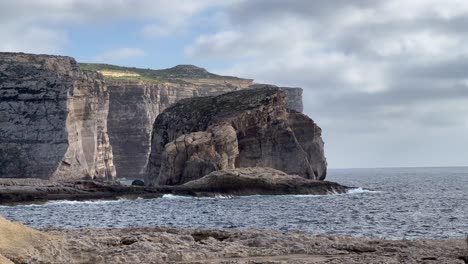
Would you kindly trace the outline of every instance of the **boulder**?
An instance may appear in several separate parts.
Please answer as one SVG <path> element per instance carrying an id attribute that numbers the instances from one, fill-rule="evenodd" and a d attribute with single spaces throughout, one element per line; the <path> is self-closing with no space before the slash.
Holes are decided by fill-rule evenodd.
<path id="1" fill-rule="evenodd" d="M 18 53 L 0 53 L 0 177 L 56 179 L 66 179 L 87 177 L 105 179 L 112 179 L 116 176 L 113 164 L 112 150 L 107 132 L 107 119 L 109 103 L 109 95 L 103 77 L 95 72 L 81 72 L 74 58 L 59 56 L 37 55 Z"/>
<path id="2" fill-rule="evenodd" d="M 286 93 L 277 87 L 265 86 L 261 88 L 247 89 L 223 94 L 218 96 L 201 97 L 182 100 L 167 109 L 157 117 L 153 127 L 152 141 L 146 183 L 158 185 L 176 185 L 200 178 L 213 171 L 247 167 L 268 167 L 280 170 L 289 174 L 295 174 L 305 178 L 323 180 L 326 175 L 326 160 L 324 154 L 320 128 L 309 118 L 301 113 L 287 108 Z"/>
<path id="3" fill-rule="evenodd" d="M 333 182 L 307 179 L 296 175 L 289 175 L 283 172 L 270 168 L 254 167 L 256 168 L 241 168 L 228 170 L 214 171 L 199 179 L 188 182 L 182 185 L 182 190 L 186 190 L 187 194 L 199 196 L 232 195 L 274 195 L 297 194 L 303 194 L 322 195 L 338 193 L 345 193 L 349 188 Z"/>
<path id="4" fill-rule="evenodd" d="M 144 181 L 137 179 L 136 179 L 132 181 L 131 185 L 134 186 L 145 186 L 145 185 Z"/>

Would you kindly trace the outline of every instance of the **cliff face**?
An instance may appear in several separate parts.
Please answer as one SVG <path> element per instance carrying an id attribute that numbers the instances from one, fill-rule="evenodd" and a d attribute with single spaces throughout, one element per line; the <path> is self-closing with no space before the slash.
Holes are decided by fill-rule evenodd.
<path id="1" fill-rule="evenodd" d="M 201 177 L 213 171 L 245 167 L 269 167 L 291 174 L 296 174 L 309 179 L 324 179 L 326 175 L 326 160 L 323 153 L 323 142 L 321 138 L 321 130 L 311 119 L 298 112 L 288 109 L 287 104 L 286 93 L 275 87 L 267 86 L 263 88 L 247 89 L 216 96 L 193 98 L 180 101 L 167 109 L 159 115 L 154 123 L 147 181 L 150 184 L 166 185 L 181 184 Z"/>
<path id="2" fill-rule="evenodd" d="M 0 177 L 30 177 L 48 179 L 80 178 L 86 176 L 101 178 L 112 178 L 116 176 L 112 158 L 112 152 L 107 132 L 107 121 L 109 97 L 107 88 L 101 75 L 93 72 L 81 72 L 74 59 L 68 57 L 9 53 L 0 53 Z"/>
<path id="3" fill-rule="evenodd" d="M 165 109 L 181 99 L 203 96 L 216 95 L 232 91 L 265 86 L 253 84 L 253 80 L 213 74 L 204 69 L 191 65 L 179 65 L 169 69 L 157 70 L 124 67 L 102 64 L 81 64 L 82 68 L 101 72 L 104 76 L 109 88 L 110 102 L 108 122 L 110 142 L 113 148 L 115 166 L 119 177 L 132 178 L 143 178 L 147 171 L 147 166 L 151 145 L 151 135 L 155 118 Z M 284 88 L 288 96 L 288 103 L 291 108 L 302 112 L 302 88 Z"/>
<path id="4" fill-rule="evenodd" d="M 146 173 L 147 169 L 146 165 L 149 157 L 151 141 L 151 135 L 154 121 L 159 114 L 165 109 L 179 100 L 186 98 L 219 94 L 241 88 L 240 87 L 223 85 L 199 85 L 186 83 L 182 84 L 167 82 L 162 83 L 134 82 L 118 82 L 109 80 L 110 101 L 109 114 L 108 120 L 110 141 L 113 148 L 114 160 L 119 177 L 132 178 L 143 178 Z"/>

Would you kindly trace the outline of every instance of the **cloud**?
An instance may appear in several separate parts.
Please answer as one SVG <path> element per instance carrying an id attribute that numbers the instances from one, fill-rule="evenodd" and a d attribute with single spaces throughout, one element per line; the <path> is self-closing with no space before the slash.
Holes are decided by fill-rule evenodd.
<path id="1" fill-rule="evenodd" d="M 32 26 L 18 27 L 5 25 L 7 26 L 0 28 L 0 51 L 11 52 L 17 52 L 19 51 L 33 53 L 40 53 L 55 54 L 59 55 L 63 49 L 67 44 L 67 35 L 65 32 L 44 27 Z"/>
<path id="2" fill-rule="evenodd" d="M 0 23 L 2 27 L 0 31 L 0 51 L 15 51 L 49 53 L 64 53 L 68 39 L 65 28 L 70 25 L 83 25 L 94 26 L 101 23 L 111 23 L 121 21 L 134 21 L 140 24 L 143 36 L 152 37 L 169 36 L 185 30 L 191 26 L 191 18 L 209 9 L 230 4 L 238 0 L 217 1 L 213 0 L 181 0 L 177 1 L 165 0 L 121 0 L 117 1 L 99 0 L 17 0 L 13 1 L 0 1 Z"/>
<path id="3" fill-rule="evenodd" d="M 95 60 L 97 62 L 108 62 L 106 63 L 122 60 L 135 58 L 144 56 L 145 54 L 144 50 L 143 50 L 139 48 L 123 47 L 125 48 L 120 48 L 106 51 L 96 57 Z"/>
<path id="4" fill-rule="evenodd" d="M 459 144 L 468 145 L 467 137 L 453 137 L 444 139 L 445 145 L 433 143 L 436 138 L 468 132 L 468 103 L 468 66 L 466 62 L 468 57 L 468 2 L 459 0 L 439 1 L 435 0 L 345 1 L 302 1 L 259 0 L 243 2 L 225 9 L 228 25 L 215 32 L 200 36 L 184 49 L 188 56 L 199 59 L 207 58 L 232 62 L 222 73 L 253 78 L 258 81 L 305 88 L 304 95 L 305 111 L 323 127 L 330 164 L 341 167 L 392 166 L 398 163 L 415 165 L 466 164 L 461 152 L 450 153 L 449 149 L 460 150 Z M 448 152 L 445 157 L 436 157 L 435 150 Z M 380 149 L 380 161 L 374 160 L 376 149 Z M 353 153 L 358 150 L 367 153 L 360 156 Z M 402 162 L 403 156 L 410 160 Z M 431 149 L 431 143 L 438 146 Z"/>

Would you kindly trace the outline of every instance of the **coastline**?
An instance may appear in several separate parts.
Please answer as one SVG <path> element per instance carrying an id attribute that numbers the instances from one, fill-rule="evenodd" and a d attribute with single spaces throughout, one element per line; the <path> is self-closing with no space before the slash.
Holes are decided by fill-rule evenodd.
<path id="1" fill-rule="evenodd" d="M 110 183 L 88 180 L 64 181 L 53 181 L 28 178 L 30 179 L 0 179 L 0 205 L 11 205 L 27 203 L 40 203 L 55 200 L 113 200 L 123 198 L 131 199 L 142 198 L 157 198 L 161 197 L 165 194 L 199 197 L 214 197 L 218 195 L 230 195 L 234 196 L 257 195 L 274 195 L 303 194 L 322 195 L 336 192 L 343 193 L 353 188 L 340 185 L 334 182 L 322 181 L 308 181 L 271 188 L 266 188 L 261 184 L 254 186 L 234 188 L 221 188 L 210 186 L 205 187 L 184 185 L 172 186 L 131 186 L 118 183 Z"/>
<path id="2" fill-rule="evenodd" d="M 42 230 L 41 233 L 48 237 L 42 244 L 37 245 L 26 254 L 17 253 L 17 255 L 0 251 L 1 254 L 14 262 L 29 262 L 92 263 L 237 263 L 373 263 L 467 263 L 468 249 L 465 241 L 460 239 L 438 240 L 385 240 L 373 238 L 357 238 L 353 237 L 313 235 L 301 232 L 282 232 L 265 230 L 183 229 L 150 227 L 146 228 L 136 228 L 114 229 Z"/>

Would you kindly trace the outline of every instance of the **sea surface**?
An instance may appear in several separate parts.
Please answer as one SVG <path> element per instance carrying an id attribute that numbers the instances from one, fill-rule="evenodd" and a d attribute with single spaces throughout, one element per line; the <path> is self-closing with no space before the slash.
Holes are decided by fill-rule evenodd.
<path id="1" fill-rule="evenodd" d="M 101 201 L 56 201 L 33 205 L 0 206 L 0 215 L 36 228 L 101 228 L 162 226 L 175 227 L 202 228 L 273 229 L 282 231 L 299 230 L 317 234 L 324 234 L 375 237 L 390 239 L 408 239 L 431 238 L 437 239 L 462 238 L 468 235 L 468 167 L 449 167 L 445 168 L 402 168 L 380 169 L 330 169 L 328 179 L 345 185 L 359 187 L 349 193 L 323 196 L 300 195 L 196 198 L 166 195 L 162 198 L 151 199 Z"/>

